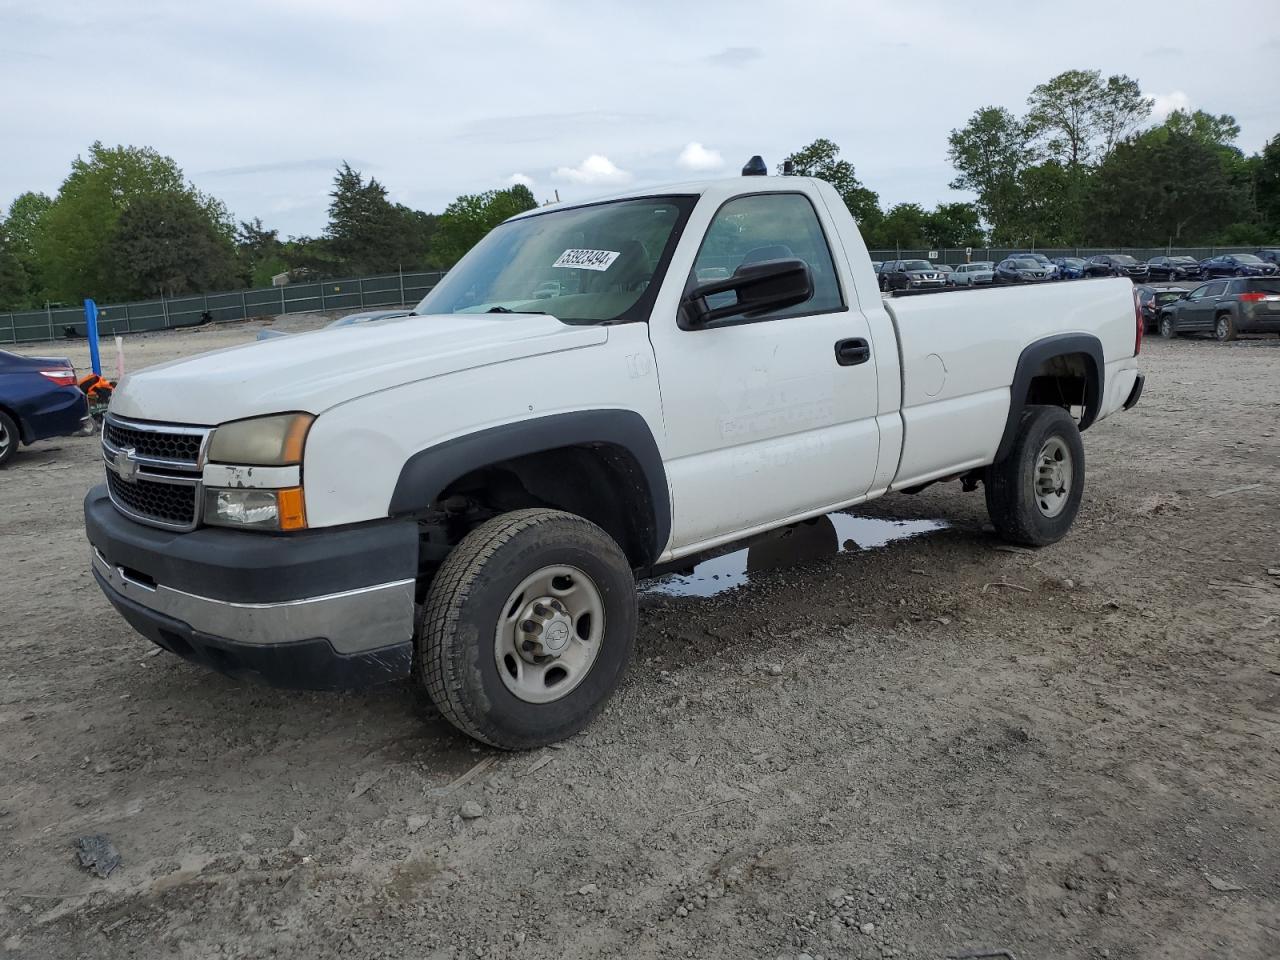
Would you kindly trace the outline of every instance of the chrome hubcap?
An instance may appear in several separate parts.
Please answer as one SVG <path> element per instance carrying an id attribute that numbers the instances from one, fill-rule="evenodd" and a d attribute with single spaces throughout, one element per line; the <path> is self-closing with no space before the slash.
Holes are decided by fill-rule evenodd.
<path id="1" fill-rule="evenodd" d="M 11 440 L 9 432 L 6 426 L 2 423 L 0 423 L 0 456 L 8 450 Z"/>
<path id="2" fill-rule="evenodd" d="M 547 566 L 526 577 L 509 596 L 495 634 L 495 657 L 499 674 L 506 688 L 519 699 L 532 703 L 548 703 L 566 696 L 584 680 L 597 658 L 604 632 L 605 620 L 603 600 L 595 583 L 580 568 L 564 565 Z"/>
<path id="3" fill-rule="evenodd" d="M 1073 466 L 1070 452 L 1063 440 L 1057 437 L 1052 437 L 1045 442 L 1036 458 L 1033 485 L 1037 506 L 1044 516 L 1052 518 L 1060 514 L 1065 507 L 1069 498 L 1073 476 Z"/>
<path id="4" fill-rule="evenodd" d="M 1227 325 L 1225 320 L 1219 320 L 1217 327 L 1217 334 L 1220 339 L 1225 339 L 1227 335 Z"/>

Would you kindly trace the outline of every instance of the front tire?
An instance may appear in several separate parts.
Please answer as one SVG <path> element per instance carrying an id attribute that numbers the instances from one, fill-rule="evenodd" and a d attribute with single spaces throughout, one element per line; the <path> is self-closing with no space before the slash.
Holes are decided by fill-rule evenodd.
<path id="1" fill-rule="evenodd" d="M 528 509 L 500 515 L 477 527 L 452 550 L 435 576 L 423 611 L 420 632 L 419 678 L 442 714 L 462 732 L 489 745 L 508 750 L 532 749 L 564 739 L 580 731 L 597 715 L 620 682 L 633 652 L 637 621 L 637 601 L 631 565 L 616 542 L 605 531 L 581 517 L 555 510 Z"/>
<path id="2" fill-rule="evenodd" d="M 1050 406 L 1028 406 L 1022 412 L 1013 446 L 1005 459 L 986 468 L 985 493 L 989 516 L 1000 537 L 1010 543 L 1039 548 L 1056 542 L 1066 535 L 1076 516 L 1083 493 L 1085 469 L 1084 448 L 1076 423 L 1064 409 Z"/>
<path id="3" fill-rule="evenodd" d="M 1234 317 L 1228 314 L 1223 314 L 1218 317 L 1215 324 L 1215 337 L 1220 342 L 1228 342 L 1236 340 L 1238 335 L 1238 330 Z"/>
<path id="4" fill-rule="evenodd" d="M 0 410 L 0 470 L 5 467 L 17 453 L 20 442 L 20 433 L 16 422 L 4 411 Z"/>
<path id="5" fill-rule="evenodd" d="M 1160 334 L 1164 339 L 1171 340 L 1177 338 L 1177 331 L 1176 326 L 1172 318 L 1166 315 L 1161 318 L 1159 322 L 1159 330 Z"/>

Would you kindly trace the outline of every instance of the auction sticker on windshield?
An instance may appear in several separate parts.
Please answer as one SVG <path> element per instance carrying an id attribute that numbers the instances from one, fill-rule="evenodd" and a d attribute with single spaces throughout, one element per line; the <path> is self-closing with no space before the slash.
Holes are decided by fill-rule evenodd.
<path id="1" fill-rule="evenodd" d="M 566 249 L 551 266 L 555 268 L 562 268 L 583 269 L 597 271 L 607 271 L 620 254 L 620 252 L 588 249 Z"/>

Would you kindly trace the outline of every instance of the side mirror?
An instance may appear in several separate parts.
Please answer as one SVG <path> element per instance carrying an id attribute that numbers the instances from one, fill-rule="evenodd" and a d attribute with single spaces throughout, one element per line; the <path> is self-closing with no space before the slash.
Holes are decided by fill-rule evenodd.
<path id="1" fill-rule="evenodd" d="M 1179 294 L 1177 299 L 1182 300 L 1189 299 L 1190 293 L 1189 291 L 1184 291 Z"/>
<path id="2" fill-rule="evenodd" d="M 738 316 L 749 317 L 805 302 L 813 296 L 813 282 L 809 266 L 799 258 L 787 258 L 740 265 L 730 278 L 697 285 L 682 300 L 682 327 L 686 329 L 701 327 L 727 317 Z M 736 295 L 735 303 L 712 306 L 708 299 L 728 292 Z"/>

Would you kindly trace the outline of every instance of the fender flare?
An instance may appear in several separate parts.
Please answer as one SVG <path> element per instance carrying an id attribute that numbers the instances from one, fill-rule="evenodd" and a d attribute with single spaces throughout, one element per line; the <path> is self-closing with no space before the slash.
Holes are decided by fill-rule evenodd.
<path id="1" fill-rule="evenodd" d="M 509 459 L 567 447 L 608 445 L 623 449 L 635 459 L 644 477 L 653 535 L 649 559 L 651 563 L 664 551 L 671 534 L 672 520 L 671 502 L 664 462 L 652 432 L 642 415 L 627 409 L 596 409 L 563 413 L 511 422 L 454 438 L 412 454 L 403 466 L 392 495 L 388 512 L 392 517 L 426 510 L 452 482 L 475 470 Z"/>
<path id="2" fill-rule="evenodd" d="M 1011 450 L 1034 373 L 1046 361 L 1058 356 L 1073 354 L 1083 354 L 1092 368 L 1091 375 L 1087 380 L 1084 408 L 1078 427 L 1083 432 L 1097 419 L 1104 394 L 1105 364 L 1102 346 L 1097 337 L 1089 334 L 1057 334 L 1032 343 L 1025 348 L 1019 356 L 1010 390 L 1010 408 L 1004 431 L 995 456 L 995 462 L 1001 462 Z"/>

